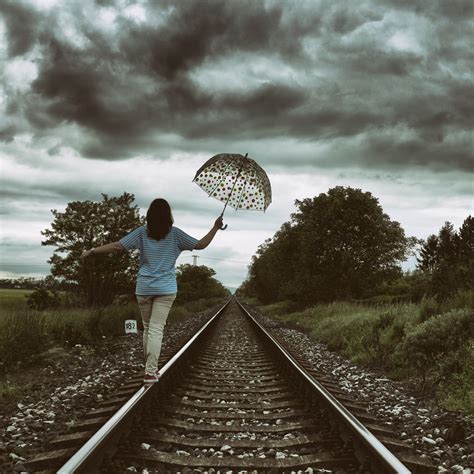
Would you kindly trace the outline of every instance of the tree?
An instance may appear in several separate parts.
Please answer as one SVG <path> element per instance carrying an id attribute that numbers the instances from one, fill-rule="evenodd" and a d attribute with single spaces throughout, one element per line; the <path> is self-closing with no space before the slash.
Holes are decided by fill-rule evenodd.
<path id="1" fill-rule="evenodd" d="M 457 233 L 450 222 L 445 222 L 437 235 L 430 235 L 421 247 L 419 256 L 417 260 L 417 268 L 430 278 L 430 293 L 441 300 L 446 298 L 461 290 L 473 288 L 474 282 L 474 219 L 468 215 Z"/>
<path id="2" fill-rule="evenodd" d="M 299 210 L 291 216 L 291 222 L 284 224 L 278 233 L 261 247 L 253 261 L 249 274 L 252 285 L 256 290 L 257 296 L 266 302 L 287 298 L 304 303 L 363 297 L 369 294 L 370 290 L 382 282 L 393 280 L 402 274 L 399 264 L 407 258 L 417 239 L 406 237 L 399 223 L 391 220 L 371 193 L 351 188 L 338 186 L 316 197 L 294 202 Z"/>
<path id="3" fill-rule="evenodd" d="M 217 280 L 214 277 L 216 271 L 204 265 L 196 266 L 188 264 L 184 264 L 177 267 L 177 283 L 178 289 L 177 302 L 183 302 L 194 301 L 203 298 L 223 298 L 229 295 L 229 291 Z"/>
<path id="4" fill-rule="evenodd" d="M 60 277 L 67 284 L 72 285 L 84 298 L 88 306 L 99 306 L 111 303 L 115 295 L 132 291 L 138 267 L 138 259 L 135 254 L 131 257 L 127 254 L 98 255 L 82 261 L 80 257 L 83 250 L 118 240 L 135 228 L 143 224 L 144 220 L 139 215 L 138 207 L 133 205 L 134 195 L 125 193 L 120 196 L 110 198 L 103 193 L 101 202 L 84 201 L 75 201 L 68 204 L 64 212 L 52 211 L 54 218 L 50 228 L 41 232 L 46 238 L 41 244 L 57 247 L 49 261 L 52 265 L 51 272 L 54 277 Z"/>
<path id="5" fill-rule="evenodd" d="M 42 280 L 33 278 L 21 277 L 17 279 L 0 279 L 0 288 L 24 289 L 35 289 L 42 285 Z"/>
<path id="6" fill-rule="evenodd" d="M 430 235 L 427 239 L 422 245 L 420 249 L 420 253 L 417 259 L 417 266 L 419 270 L 426 272 L 430 272 L 434 271 L 437 266 L 438 260 L 438 251 L 439 243 L 437 235 Z"/>
<path id="7" fill-rule="evenodd" d="M 459 265 L 460 277 L 464 288 L 474 288 L 474 218 L 469 215 L 464 221 L 459 230 Z"/>
<path id="8" fill-rule="evenodd" d="M 249 275 L 246 281 L 246 296 L 252 296 L 257 295 L 262 303 L 269 303 L 275 301 L 286 299 L 297 299 L 299 291 L 294 284 L 295 268 L 291 263 L 296 259 L 299 249 L 296 243 L 298 240 L 298 229 L 288 222 L 283 224 L 272 239 L 267 239 L 257 250 L 256 254 L 252 259 L 251 265 L 249 269 Z M 244 289 L 242 286 L 241 290 L 243 293 Z"/>
<path id="9" fill-rule="evenodd" d="M 330 300 L 362 297 L 380 282 L 398 277 L 401 273 L 400 263 L 407 258 L 414 244 L 414 240 L 407 238 L 399 223 L 391 220 L 371 193 L 351 188 L 338 186 L 314 198 L 296 202 L 300 211 L 292 215 L 294 222 L 300 227 L 301 237 L 299 243 L 300 250 L 298 262 L 297 281 L 304 290 L 306 300 Z"/>

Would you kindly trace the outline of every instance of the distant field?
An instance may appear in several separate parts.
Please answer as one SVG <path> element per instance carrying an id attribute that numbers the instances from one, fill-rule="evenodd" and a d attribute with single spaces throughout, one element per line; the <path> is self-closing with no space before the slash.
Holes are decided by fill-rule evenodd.
<path id="1" fill-rule="evenodd" d="M 2 310 L 10 309 L 14 309 L 26 306 L 26 300 L 25 296 L 30 294 L 34 290 L 12 289 L 0 289 L 0 315 Z"/>

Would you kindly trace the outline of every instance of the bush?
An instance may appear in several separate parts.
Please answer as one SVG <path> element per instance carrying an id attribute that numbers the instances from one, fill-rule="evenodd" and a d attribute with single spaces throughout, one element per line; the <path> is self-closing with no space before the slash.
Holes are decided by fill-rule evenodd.
<path id="1" fill-rule="evenodd" d="M 474 315 L 471 310 L 461 309 L 442 314 L 433 317 L 408 332 L 400 348 L 407 364 L 415 367 L 422 379 L 423 386 L 429 373 L 436 374 L 439 379 L 448 379 L 450 375 L 461 372 L 464 360 L 469 357 L 470 345 L 474 330 Z"/>
<path id="2" fill-rule="evenodd" d="M 362 339 L 362 344 L 369 355 L 372 361 L 377 361 L 383 365 L 385 365 L 388 357 L 391 352 L 391 345 L 386 336 L 388 332 L 388 328 L 394 324 L 395 318 L 395 314 L 391 312 L 385 312 L 380 314 L 377 318 L 369 320 Z"/>
<path id="3" fill-rule="evenodd" d="M 440 306 L 442 308 L 442 312 L 447 312 L 453 309 L 464 308 L 474 310 L 474 290 L 463 290 L 465 291 L 460 291 L 454 295 L 450 298 L 441 303 Z"/>
<path id="4" fill-rule="evenodd" d="M 56 292 L 50 291 L 44 288 L 39 288 L 34 291 L 30 294 L 26 296 L 27 300 L 27 304 L 29 308 L 40 311 L 44 310 L 58 307 L 60 303 L 60 297 Z"/>
<path id="5" fill-rule="evenodd" d="M 469 352 L 467 352 L 465 360 L 458 361 L 458 363 L 463 365 L 460 371 L 461 372 L 452 374 L 450 376 L 440 387 L 438 396 L 441 398 L 445 407 L 451 410 L 461 410 L 474 415 L 474 398 L 473 394 L 474 380 L 474 351 Z"/>
<path id="6" fill-rule="evenodd" d="M 433 316 L 440 313 L 439 305 L 435 298 L 431 297 L 423 297 L 420 304 L 419 318 L 421 322 L 427 321 L 429 319 Z"/>

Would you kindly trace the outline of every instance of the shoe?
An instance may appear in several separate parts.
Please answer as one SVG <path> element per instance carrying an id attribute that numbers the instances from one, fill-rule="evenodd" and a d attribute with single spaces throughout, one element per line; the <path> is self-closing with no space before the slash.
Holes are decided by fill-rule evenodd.
<path id="1" fill-rule="evenodd" d="M 143 381 L 145 383 L 155 383 L 159 381 L 159 372 L 156 372 L 156 373 L 152 375 L 150 374 L 145 374 Z"/>

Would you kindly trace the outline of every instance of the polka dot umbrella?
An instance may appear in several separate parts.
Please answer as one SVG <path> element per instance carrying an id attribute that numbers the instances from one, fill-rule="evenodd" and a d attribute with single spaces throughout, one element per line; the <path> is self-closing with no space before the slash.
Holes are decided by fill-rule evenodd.
<path id="1" fill-rule="evenodd" d="M 271 202 L 271 186 L 267 174 L 254 160 L 239 154 L 218 154 L 209 159 L 197 172 L 193 180 L 198 185 L 209 195 L 225 203 L 221 216 L 223 215 L 228 204 L 235 209 L 256 210 L 261 210 L 265 211 Z M 222 229 L 228 228 L 226 224 Z"/>

